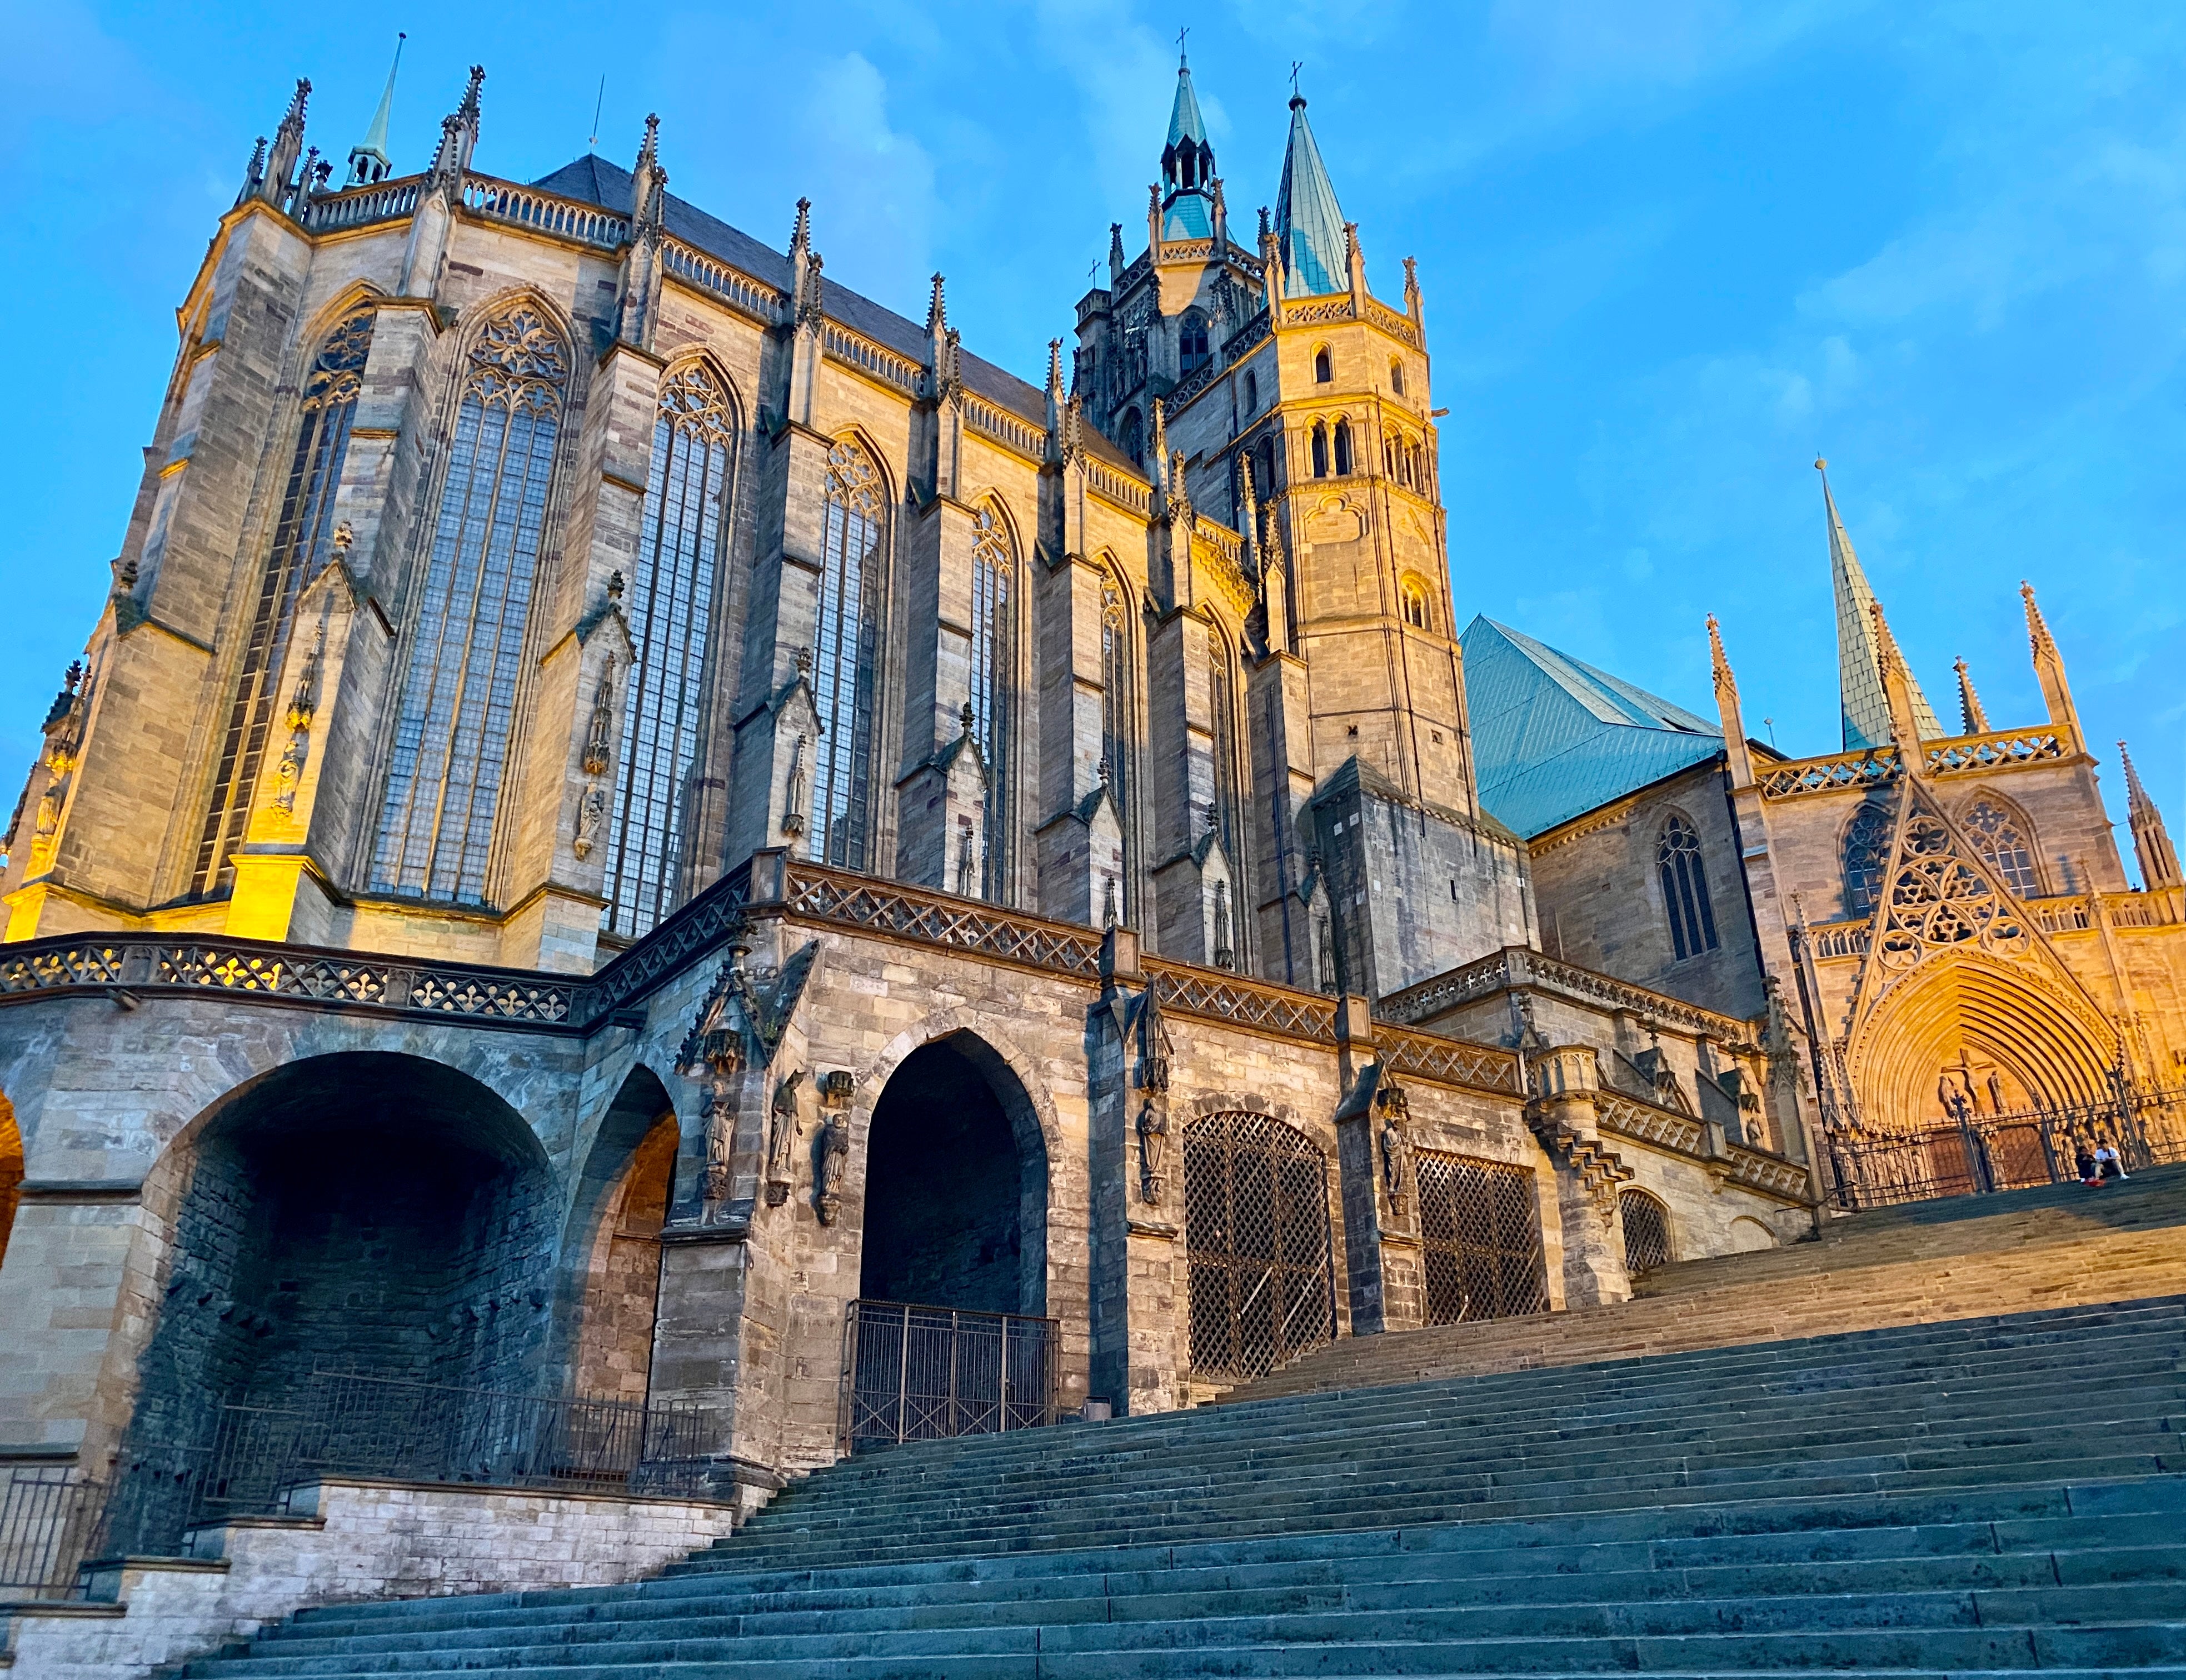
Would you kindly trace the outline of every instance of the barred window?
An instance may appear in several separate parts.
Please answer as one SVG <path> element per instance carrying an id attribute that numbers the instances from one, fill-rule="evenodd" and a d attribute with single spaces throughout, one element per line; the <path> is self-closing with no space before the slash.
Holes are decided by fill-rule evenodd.
<path id="1" fill-rule="evenodd" d="M 1550 1308 L 1535 1176 L 1525 1168 L 1423 1149 L 1415 1152 L 1415 1172 L 1419 1202 L 1429 1324 L 1539 1313 Z"/>
<path id="2" fill-rule="evenodd" d="M 1006 787 L 1011 742 L 1012 680 L 1014 647 L 1012 628 L 1015 608 L 1012 588 L 1013 558 L 1009 530 L 991 504 L 981 506 L 975 518 L 973 544 L 970 702 L 973 714 L 972 731 L 985 760 L 989 778 L 984 814 L 985 855 L 983 860 L 983 895 L 992 902 L 1003 897 L 1007 859 Z"/>
<path id="3" fill-rule="evenodd" d="M 345 316 L 321 346 L 304 381 L 300 430 L 271 546 L 266 556 L 231 696 L 194 867 L 193 892 L 205 894 L 222 884 L 229 855 L 243 837 L 277 702 L 274 686 L 298 596 L 331 552 L 336 496 L 375 318 L 370 308 Z"/>
<path id="4" fill-rule="evenodd" d="M 606 889 L 609 931 L 629 937 L 642 936 L 675 905 L 687 854 L 692 812 L 689 782 L 698 763 L 720 537 L 727 509 L 734 423 L 727 394 L 711 370 L 695 363 L 670 373 L 660 391 L 639 549 L 628 598 L 635 664 L 625 688 L 622 739 L 608 852 Z"/>
<path id="5" fill-rule="evenodd" d="M 1670 923 L 1676 959 L 1681 960 L 1718 948 L 1718 938 L 1706 882 L 1701 847 L 1696 830 L 1683 817 L 1673 815 L 1664 825 L 1658 837 L 1657 864 L 1665 907 Z"/>
<path id="6" fill-rule="evenodd" d="M 1848 916 L 1866 916 L 1873 910 L 1880 898 L 1891 835 L 1891 815 L 1886 805 L 1867 803 L 1854 814 L 1844 830 L 1842 847 L 1846 912 Z"/>
<path id="7" fill-rule="evenodd" d="M 1326 1156 L 1309 1137 L 1266 1114 L 1227 1112 L 1192 1121 L 1185 1129 L 1183 1147 L 1191 1358 L 1195 1373 L 1248 1380 L 1334 1338 L 1334 1294 Z"/>
<path id="8" fill-rule="evenodd" d="M 1118 914 L 1128 926 L 1131 921 L 1133 907 L 1129 863 L 1129 790 L 1131 785 L 1132 700 L 1132 669 L 1126 597 L 1119 582 L 1110 580 L 1102 582 L 1102 705 L 1103 753 L 1119 826 L 1123 829 L 1124 865 Z"/>
<path id="9" fill-rule="evenodd" d="M 2017 895 L 2025 898 L 2038 892 L 2038 879 L 2032 848 L 2014 814 L 2004 806 L 1983 798 L 1965 812 L 1964 821 L 1981 856 Z"/>
<path id="10" fill-rule="evenodd" d="M 851 869 L 866 868 L 877 602 L 883 535 L 882 479 L 869 455 L 847 440 L 831 449 L 826 485 L 826 525 L 812 682 L 823 732 L 817 746 L 812 809 L 812 854 L 825 863 Z"/>
<path id="11" fill-rule="evenodd" d="M 1671 1263 L 1674 1258 L 1667 1213 L 1661 1201 L 1642 1191 L 1626 1190 L 1618 1194 L 1617 1205 L 1625 1263 L 1628 1273 L 1638 1274 Z"/>
<path id="12" fill-rule="evenodd" d="M 485 903 L 494 824 L 514 722 L 524 644 L 546 518 L 568 360 L 567 344 L 535 307 L 519 302 L 488 321 L 468 354 L 424 586 L 412 625 L 372 875 L 375 889 L 469 904 Z"/>

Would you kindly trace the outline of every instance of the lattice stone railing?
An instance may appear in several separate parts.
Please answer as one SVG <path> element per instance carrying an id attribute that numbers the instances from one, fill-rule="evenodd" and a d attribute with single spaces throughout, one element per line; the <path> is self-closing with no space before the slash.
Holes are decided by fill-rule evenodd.
<path id="1" fill-rule="evenodd" d="M 2053 731 L 2038 731 L 1998 732 L 1925 744 L 1925 764 L 1930 776 L 1941 776 L 1965 771 L 2060 760 L 2068 756 L 2066 743 Z"/>
<path id="2" fill-rule="evenodd" d="M 630 221 L 625 216 L 517 183 L 478 175 L 465 176 L 461 199 L 464 208 L 488 219 L 513 223 L 531 230 L 608 249 L 617 249 L 629 238 Z"/>
<path id="3" fill-rule="evenodd" d="M 1367 303 L 1367 318 L 1382 329 L 1416 350 L 1421 347 L 1418 328 L 1409 317 L 1369 297 Z"/>
<path id="4" fill-rule="evenodd" d="M 1174 1011 L 1269 1031 L 1282 1036 L 1332 1044 L 1336 1042 L 1336 1004 L 1332 999 L 1249 980 L 1222 972 L 1148 958 L 1142 964 L 1148 983 L 1154 988 L 1165 1006 Z"/>
<path id="5" fill-rule="evenodd" d="M 1758 770 L 1756 781 L 1764 798 L 1776 799 L 1855 790 L 1894 782 L 1903 772 L 1898 748 L 1892 744 L 1867 750 L 1767 765 Z M 2049 731 L 2011 731 L 1958 737 L 1923 744 L 1923 762 L 1926 775 L 1941 777 L 1972 771 L 2060 761 L 2070 755 L 2065 739 Z"/>
<path id="6" fill-rule="evenodd" d="M 726 263 L 682 241 L 670 238 L 662 241 L 662 260 L 665 272 L 769 325 L 776 324 L 784 318 L 788 300 L 782 293 Z"/>
<path id="7" fill-rule="evenodd" d="M 986 904 L 880 879 L 791 861 L 787 865 L 782 906 L 791 916 L 878 932 L 894 937 L 1087 978 L 1098 977 L 1102 938 L 1097 930 L 1028 916 Z"/>
<path id="8" fill-rule="evenodd" d="M 413 176 L 373 185 L 347 189 L 314 199 L 305 211 L 304 225 L 315 233 L 325 233 L 404 219 L 414 213 L 425 176 Z"/>
<path id="9" fill-rule="evenodd" d="M 1354 319 L 1353 301 L 1348 293 L 1330 295 L 1295 305 L 1285 305 L 1282 324 L 1288 326 L 1331 323 Z"/>
<path id="10" fill-rule="evenodd" d="M 1900 772 L 1896 748 L 1885 746 L 1865 752 L 1773 764 L 1759 771 L 1756 780 L 1763 798 L 1775 799 L 1852 790 L 1886 784 L 1896 780 Z"/>
<path id="11" fill-rule="evenodd" d="M 1374 1007 L 1377 1020 L 1412 1025 L 1465 1003 L 1501 990 L 1522 988 L 1631 1011 L 1656 1023 L 1680 1028 L 1738 1050 L 1750 1048 L 1756 1033 L 1754 1024 L 1555 959 L 1524 947 L 1511 947 L 1384 997 Z"/>
<path id="12" fill-rule="evenodd" d="M 1518 1057 L 1511 1052 L 1491 1046 L 1387 1026 L 1376 1028 L 1374 1037 L 1377 1050 L 1391 1068 L 1404 1074 L 1441 1082 L 1523 1095 L 1526 1089 Z"/>
<path id="13" fill-rule="evenodd" d="M 1765 1193 L 1803 1202 L 1808 1193 L 1808 1168 L 1783 1156 L 1739 1143 L 1728 1143 L 1719 1155 L 1709 1154 L 1706 1126 L 1693 1118 L 1604 1088 L 1596 1097 L 1598 1120 L 1603 1132 L 1668 1148 L 1709 1162 L 1711 1168 L 1733 1181 Z"/>

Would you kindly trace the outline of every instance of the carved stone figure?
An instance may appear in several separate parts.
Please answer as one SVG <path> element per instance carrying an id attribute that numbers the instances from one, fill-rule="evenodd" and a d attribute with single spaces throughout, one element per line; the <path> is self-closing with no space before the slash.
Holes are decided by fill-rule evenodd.
<path id="1" fill-rule="evenodd" d="M 572 842 L 572 851 L 580 860 L 588 856 L 604 823 L 608 802 L 606 790 L 597 783 L 590 783 L 580 798 Z"/>
<path id="2" fill-rule="evenodd" d="M 792 1072 L 777 1084 L 771 1106 L 771 1133 L 767 1154 L 768 1171 L 765 1192 L 767 1204 L 772 1207 L 784 1205 L 791 1190 L 794 1143 L 800 1132 L 798 1092 L 805 1073 L 801 1069 Z"/>
<path id="3" fill-rule="evenodd" d="M 1404 1088 L 1385 1078 L 1376 1091 L 1374 1102 L 1380 1118 L 1378 1139 L 1384 1187 L 1393 1212 L 1398 1209 L 1407 1188 L 1409 1178 L 1407 1159 L 1409 1145 L 1404 1129 L 1409 1119 L 1409 1098 Z"/>
<path id="4" fill-rule="evenodd" d="M 1163 1104 L 1158 1100 L 1147 1100 L 1141 1108 L 1136 1128 L 1139 1145 L 1141 1199 L 1147 1206 L 1160 1206 L 1163 1197 L 1169 1121 Z"/>
<path id="5" fill-rule="evenodd" d="M 832 1225 L 839 1212 L 841 1184 L 847 1171 L 850 1145 L 848 1113 L 838 1112 L 831 1114 L 822 1130 L 816 1172 L 814 1205 L 819 1221 L 824 1225 Z"/>

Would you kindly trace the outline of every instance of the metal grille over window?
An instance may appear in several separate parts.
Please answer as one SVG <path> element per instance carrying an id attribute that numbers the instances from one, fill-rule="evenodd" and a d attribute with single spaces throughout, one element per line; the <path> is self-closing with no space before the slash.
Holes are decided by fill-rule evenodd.
<path id="1" fill-rule="evenodd" d="M 366 310 L 347 316 L 334 331 L 312 361 L 301 398 L 301 425 L 235 682 L 196 860 L 194 890 L 202 894 L 218 888 L 229 854 L 242 839 L 275 708 L 277 666 L 289 636 L 294 607 L 307 578 L 316 575 L 330 552 L 336 520 L 334 509 L 350 428 L 372 339 L 375 316 Z"/>
<path id="2" fill-rule="evenodd" d="M 726 515 L 734 431 L 727 395 L 709 368 L 695 364 L 676 371 L 664 382 L 659 406 L 642 530 L 629 608 L 635 662 L 624 695 L 623 743 L 614 804 L 607 888 L 610 932 L 631 937 L 645 934 L 675 904 L 691 813 L 688 782 L 697 763 L 720 540 Z"/>
<path id="3" fill-rule="evenodd" d="M 1012 576 L 1012 557 L 1009 531 L 991 505 L 985 505 L 976 515 L 972 559 L 972 624 L 970 703 L 973 710 L 972 730 L 984 760 L 989 781 L 984 814 L 984 897 L 996 902 L 1001 899 L 1007 851 L 1005 811 L 1009 742 L 1010 678 L 1013 658 Z"/>
<path id="4" fill-rule="evenodd" d="M 1985 798 L 1974 804 L 1963 820 L 1981 856 L 2016 894 L 2022 898 L 2034 896 L 2039 889 L 2032 848 L 2009 811 Z"/>
<path id="5" fill-rule="evenodd" d="M 1542 1313 L 1550 1308 L 1535 1178 L 1527 1169 L 1437 1151 L 1420 1151 L 1415 1164 L 1430 1324 Z"/>
<path id="6" fill-rule="evenodd" d="M 1326 1156 L 1304 1134 L 1264 1115 L 1232 1112 L 1197 1119 L 1185 1129 L 1184 1150 L 1191 1361 L 1197 1375 L 1254 1378 L 1334 1338 L 1334 1299 Z"/>
<path id="7" fill-rule="evenodd" d="M 1665 1209 L 1655 1198 L 1642 1192 L 1628 1190 L 1619 1194 L 1617 1203 L 1627 1271 L 1636 1274 L 1671 1263 L 1673 1257 Z"/>
<path id="8" fill-rule="evenodd" d="M 488 322 L 469 353 L 429 566 L 406 661 L 372 876 L 375 889 L 471 904 L 485 903 L 494 820 L 516 716 L 525 635 L 546 512 L 568 355 L 565 342 L 535 310 L 518 304 Z"/>
<path id="9" fill-rule="evenodd" d="M 846 440 L 831 449 L 826 486 L 826 522 L 812 685 L 823 733 L 817 745 L 812 809 L 811 855 L 823 863 L 858 870 L 866 867 L 876 641 L 875 596 L 879 587 L 883 495 L 878 471 L 862 449 Z"/>
<path id="10" fill-rule="evenodd" d="M 854 1452 L 909 1441 L 1026 1429 L 1057 1421 L 1057 1320 L 857 1299 L 848 1305 L 839 1426 L 843 1449 Z"/>
<path id="11" fill-rule="evenodd" d="M 1705 878 L 1698 835 L 1684 818 L 1673 815 L 1664 825 L 1658 841 L 1658 869 L 1666 910 L 1671 924 L 1675 956 L 1680 960 L 1717 948 L 1718 938 Z"/>

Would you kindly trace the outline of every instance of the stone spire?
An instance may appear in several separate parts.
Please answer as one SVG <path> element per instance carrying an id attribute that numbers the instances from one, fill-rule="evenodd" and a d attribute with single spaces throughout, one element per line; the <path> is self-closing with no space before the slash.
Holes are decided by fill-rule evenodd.
<path id="1" fill-rule="evenodd" d="M 2076 707 L 2070 692 L 2061 654 L 2038 607 L 2031 584 L 2023 580 L 2021 588 L 2029 633 L 2033 667 L 2044 695 L 2049 719 L 2053 727 L 2065 735 L 2070 750 L 2084 750 Z"/>
<path id="2" fill-rule="evenodd" d="M 459 191 L 462 176 L 469 167 L 478 140 L 481 119 L 481 92 L 485 73 L 482 66 L 474 65 L 470 70 L 465 93 L 457 110 L 443 120 L 441 137 L 432 167 L 433 178 L 446 191 Z"/>
<path id="3" fill-rule="evenodd" d="M 1822 473 L 1832 568 L 1839 651 L 1843 748 L 1848 751 L 1885 745 L 1893 738 L 1890 706 L 1879 674 L 1881 651 L 1875 639 L 1875 597 L 1836 507 L 1826 477 L 1826 462 L 1818 457 L 1815 468 Z M 1904 671 L 1913 721 L 1923 739 L 1942 738 L 1946 734 L 1916 680 Z"/>
<path id="4" fill-rule="evenodd" d="M 2117 742 L 2127 786 L 2130 827 L 2144 887 L 2151 890 L 2179 887 L 2183 883 L 2178 858 L 2167 836 L 2161 814 L 2139 778 L 2123 739 Z"/>
<path id="5" fill-rule="evenodd" d="M 1347 289 L 1348 248 L 1342 215 L 1306 117 L 1307 100 L 1295 93 L 1290 101 L 1291 124 L 1274 217 L 1274 230 L 1283 260 L 1285 296 L 1298 297 L 1336 293 Z"/>
<path id="6" fill-rule="evenodd" d="M 1987 734 L 1991 727 L 1982 705 L 1972 683 L 1965 660 L 1962 657 L 1955 662 L 1954 669 L 1957 676 L 1963 733 L 1967 735 Z"/>
<path id="7" fill-rule="evenodd" d="M 284 207 L 294 183 L 293 177 L 303 152 L 306 105 L 312 85 L 307 79 L 300 79 L 270 148 L 258 187 L 258 196 L 277 207 Z"/>
<path id="8" fill-rule="evenodd" d="M 362 141 L 348 154 L 349 172 L 345 185 L 351 187 L 377 184 L 392 173 L 388 148 L 392 101 L 403 43 L 406 39 L 406 32 L 399 32 L 393 63 L 378 107 Z"/>
<path id="9" fill-rule="evenodd" d="M 1711 647 L 1713 680 L 1724 736 L 1727 764 L 1734 787 L 1749 787 L 1753 779 L 1750 752 L 1743 727 L 1740 698 L 1736 682 L 1722 639 L 1718 619 L 1711 613 L 1706 621 Z"/>
<path id="10" fill-rule="evenodd" d="M 1931 714 L 1923 719 L 1914 703 L 1917 690 L 1890 630 L 1881 602 L 1871 599 L 1869 604 L 1876 659 L 1876 675 L 1887 708 L 1892 739 L 1900 748 L 1901 762 L 1909 771 L 1917 773 L 1925 764 L 1918 749 L 1921 741 L 1939 736 L 1942 733 Z"/>

